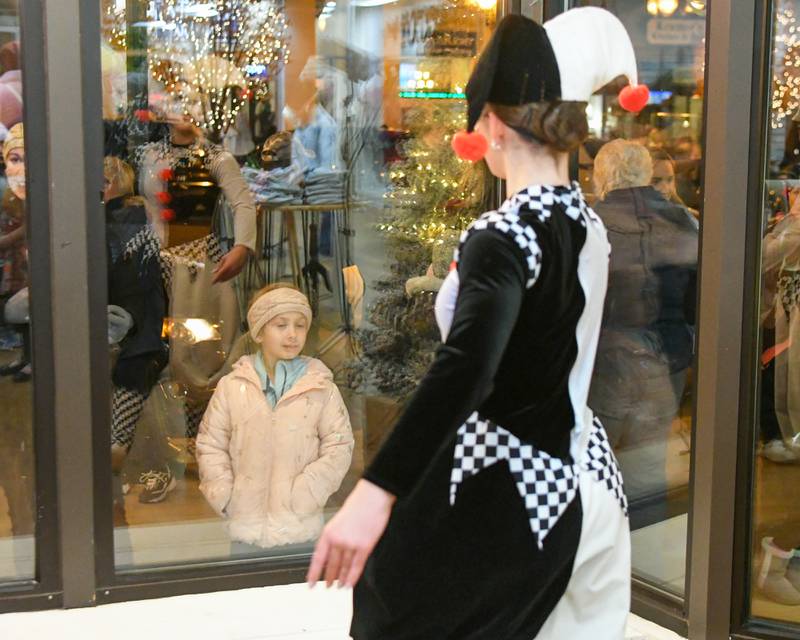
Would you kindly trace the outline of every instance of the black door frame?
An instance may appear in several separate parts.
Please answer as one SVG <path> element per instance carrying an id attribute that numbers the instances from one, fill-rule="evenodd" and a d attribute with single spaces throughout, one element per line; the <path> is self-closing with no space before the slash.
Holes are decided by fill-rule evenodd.
<path id="1" fill-rule="evenodd" d="M 45 94 L 44 33 L 43 8 L 41 0 L 27 0 L 19 3 L 21 65 L 23 72 L 23 102 L 25 131 L 27 188 L 28 244 L 30 256 L 29 275 L 34 374 L 32 417 L 35 464 L 35 575 L 32 580 L 5 584 L 0 589 L 0 612 L 32 610 L 62 606 L 62 596 L 56 476 L 54 472 L 56 461 L 54 414 L 55 390 L 53 370 L 54 366 L 53 313 L 51 302 L 51 228 L 48 192 L 49 168 L 47 149 L 48 123 Z"/>

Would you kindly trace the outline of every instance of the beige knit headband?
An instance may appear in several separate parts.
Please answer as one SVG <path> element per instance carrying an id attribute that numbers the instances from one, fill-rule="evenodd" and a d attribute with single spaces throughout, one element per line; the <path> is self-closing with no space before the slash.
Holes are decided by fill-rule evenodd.
<path id="1" fill-rule="evenodd" d="M 312 319 L 312 312 L 308 300 L 303 293 L 287 287 L 282 287 L 268 292 L 257 299 L 251 306 L 248 312 L 247 317 L 251 337 L 257 341 L 264 326 L 271 320 L 277 316 L 285 313 L 294 312 L 303 314 L 310 326 Z"/>

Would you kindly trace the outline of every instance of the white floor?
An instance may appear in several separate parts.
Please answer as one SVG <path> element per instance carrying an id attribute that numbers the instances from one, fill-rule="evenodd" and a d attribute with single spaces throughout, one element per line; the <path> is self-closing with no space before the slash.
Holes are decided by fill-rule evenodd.
<path id="1" fill-rule="evenodd" d="M 70 640 L 174 640 L 179 639 L 206 640 L 346 640 L 350 612 L 350 592 L 345 590 L 318 588 L 311 590 L 303 584 L 282 586 L 123 603 L 76 610 L 10 614 L 0 616 L 0 638 L 7 640 L 36 640 L 47 639 Z M 679 636 L 632 615 L 625 640 L 679 640 Z"/>

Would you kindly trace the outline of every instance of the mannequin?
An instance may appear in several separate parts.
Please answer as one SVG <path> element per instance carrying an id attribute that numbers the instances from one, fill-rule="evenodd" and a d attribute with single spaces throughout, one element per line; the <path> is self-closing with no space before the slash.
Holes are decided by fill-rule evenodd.
<path id="1" fill-rule="evenodd" d="M 164 140 L 144 146 L 140 153 L 140 191 L 144 197 L 148 218 L 163 246 L 171 249 L 162 252 L 168 282 L 174 286 L 176 263 L 172 256 L 193 243 L 175 246 L 169 235 L 174 229 L 171 223 L 176 217 L 202 214 L 201 219 L 208 220 L 207 251 L 193 259 L 203 263 L 203 269 L 211 269 L 211 277 L 205 286 L 227 287 L 233 297 L 231 280 L 241 272 L 256 245 L 256 210 L 253 198 L 234 157 L 221 146 L 208 142 L 178 101 L 167 101 L 161 108 L 157 117 L 169 126 L 169 136 Z M 210 381 L 209 388 L 187 394 L 184 401 L 188 452 L 192 453 L 198 428 L 213 388 Z M 166 463 L 143 474 L 146 479 L 147 501 L 161 501 L 175 484 L 171 467 Z M 206 185 L 207 191 L 204 196 L 201 189 L 194 189 L 192 198 L 184 199 L 170 189 L 170 180 L 192 165 L 205 177 L 200 183 Z M 233 213 L 233 247 L 226 253 L 217 228 L 212 228 L 212 214 L 224 202 Z M 188 354 L 173 348 L 172 356 L 182 358 Z M 222 225 L 227 221 L 221 215 Z M 212 298 L 210 289 L 206 298 Z"/>
<path id="2" fill-rule="evenodd" d="M 27 253 L 25 235 L 25 157 L 23 124 L 17 124 L 11 128 L 3 148 L 9 187 L 3 196 L 0 217 L 0 256 L 5 262 L 0 287 L 6 319 L 23 335 L 23 353 L 14 363 L 0 367 L 0 375 L 14 375 L 14 382 L 23 382 L 30 379 L 30 332 L 27 299 Z M 29 552 L 29 547 L 19 537 L 35 534 L 35 488 L 34 445 L 28 391 L 21 389 L 13 392 L 7 389 L 5 393 L 19 395 L 19 399 L 6 401 L 4 408 L 7 412 L 0 433 L 0 486 L 7 499 L 14 543 L 21 542 L 18 558 Z M 20 578 L 28 578 L 28 570 L 21 562 L 17 569 Z M 14 304 L 13 300 L 20 300 L 20 304 Z"/>
<path id="3" fill-rule="evenodd" d="M 166 307 L 166 300 L 159 259 L 160 244 L 148 222 L 143 201 L 133 196 L 135 174 L 131 166 L 116 157 L 106 157 L 104 161 L 104 189 L 108 274 L 108 324 L 109 344 L 117 348 L 118 352 L 112 375 L 114 385 L 111 434 L 112 468 L 117 474 L 133 441 L 137 423 L 148 397 L 167 361 L 167 348 L 161 336 Z M 141 495 L 147 501 L 147 487 Z"/>
<path id="4" fill-rule="evenodd" d="M 0 257 L 4 261 L 0 291 L 4 305 L 15 295 L 24 295 L 27 285 L 28 262 L 26 239 L 26 214 L 25 210 L 26 188 L 24 133 L 23 124 L 19 123 L 12 127 L 4 143 L 3 150 L 8 187 L 2 197 L 2 214 L 0 214 Z M 31 350 L 30 327 L 24 318 L 13 319 L 13 326 L 21 334 L 23 342 L 23 354 L 13 362 L 0 367 L 0 376 L 12 375 L 15 382 L 25 382 L 31 379 Z"/>
<path id="5" fill-rule="evenodd" d="M 233 212 L 234 245 L 214 268 L 214 283 L 228 281 L 240 273 L 255 246 L 256 232 L 256 211 L 253 199 L 234 157 L 219 146 L 207 141 L 189 116 L 181 113 L 179 105 L 168 102 L 160 117 L 169 127 L 169 137 L 165 140 L 143 146 L 140 156 L 141 174 L 140 190 L 145 198 L 149 218 L 165 246 L 169 246 L 169 215 L 164 215 L 165 207 L 159 195 L 164 192 L 163 172 L 170 169 L 174 164 L 190 155 L 201 160 L 203 164 L 209 171 Z"/>
<path id="6" fill-rule="evenodd" d="M 270 286 L 257 293 L 248 313 L 249 333 L 260 349 L 256 355 L 244 355 L 236 364 L 233 371 L 220 381 L 203 419 L 197 441 L 197 454 L 201 481 L 200 488 L 211 506 L 226 520 L 233 541 L 260 547 L 268 547 L 309 541 L 317 537 L 323 526 L 323 509 L 327 500 L 339 487 L 350 466 L 354 441 L 347 409 L 328 369 L 320 360 L 301 356 L 311 321 L 311 309 L 304 294 L 291 287 L 279 284 Z"/>

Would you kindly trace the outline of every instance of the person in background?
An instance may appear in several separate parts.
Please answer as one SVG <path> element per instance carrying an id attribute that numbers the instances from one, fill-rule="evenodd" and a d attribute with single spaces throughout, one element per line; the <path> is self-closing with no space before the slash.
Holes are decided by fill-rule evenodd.
<path id="1" fill-rule="evenodd" d="M 687 207 L 684 202 L 678 194 L 676 188 L 675 163 L 669 154 L 665 151 L 661 149 L 653 149 L 651 153 L 653 168 L 652 186 L 666 199 L 675 204 L 685 207 L 695 220 L 699 220 L 699 211 Z"/>
<path id="2" fill-rule="evenodd" d="M 632 529 L 636 529 L 646 521 L 661 521 L 666 503 L 662 498 L 667 489 L 667 447 L 673 421 L 678 414 L 692 356 L 698 237 L 697 226 L 682 206 L 669 202 L 651 185 L 653 170 L 650 154 L 641 144 L 615 139 L 598 152 L 593 176 L 598 197 L 595 209 L 607 228 L 611 251 L 609 283 L 589 403 L 604 424 L 622 469 L 631 506 Z M 654 505 L 647 512 L 637 509 L 637 501 Z"/>
<path id="3" fill-rule="evenodd" d="M 306 542 L 318 537 L 324 523 L 323 509 L 328 499 L 339 487 L 351 464 L 354 441 L 347 409 L 330 371 L 320 360 L 301 356 L 312 319 L 311 308 L 305 295 L 290 285 L 272 284 L 257 293 L 248 312 L 249 333 L 260 349 L 255 355 L 244 355 L 234 366 L 234 370 L 220 381 L 203 419 L 197 439 L 197 453 L 201 490 L 214 510 L 226 519 L 231 538 L 239 544 L 268 547 Z"/>

